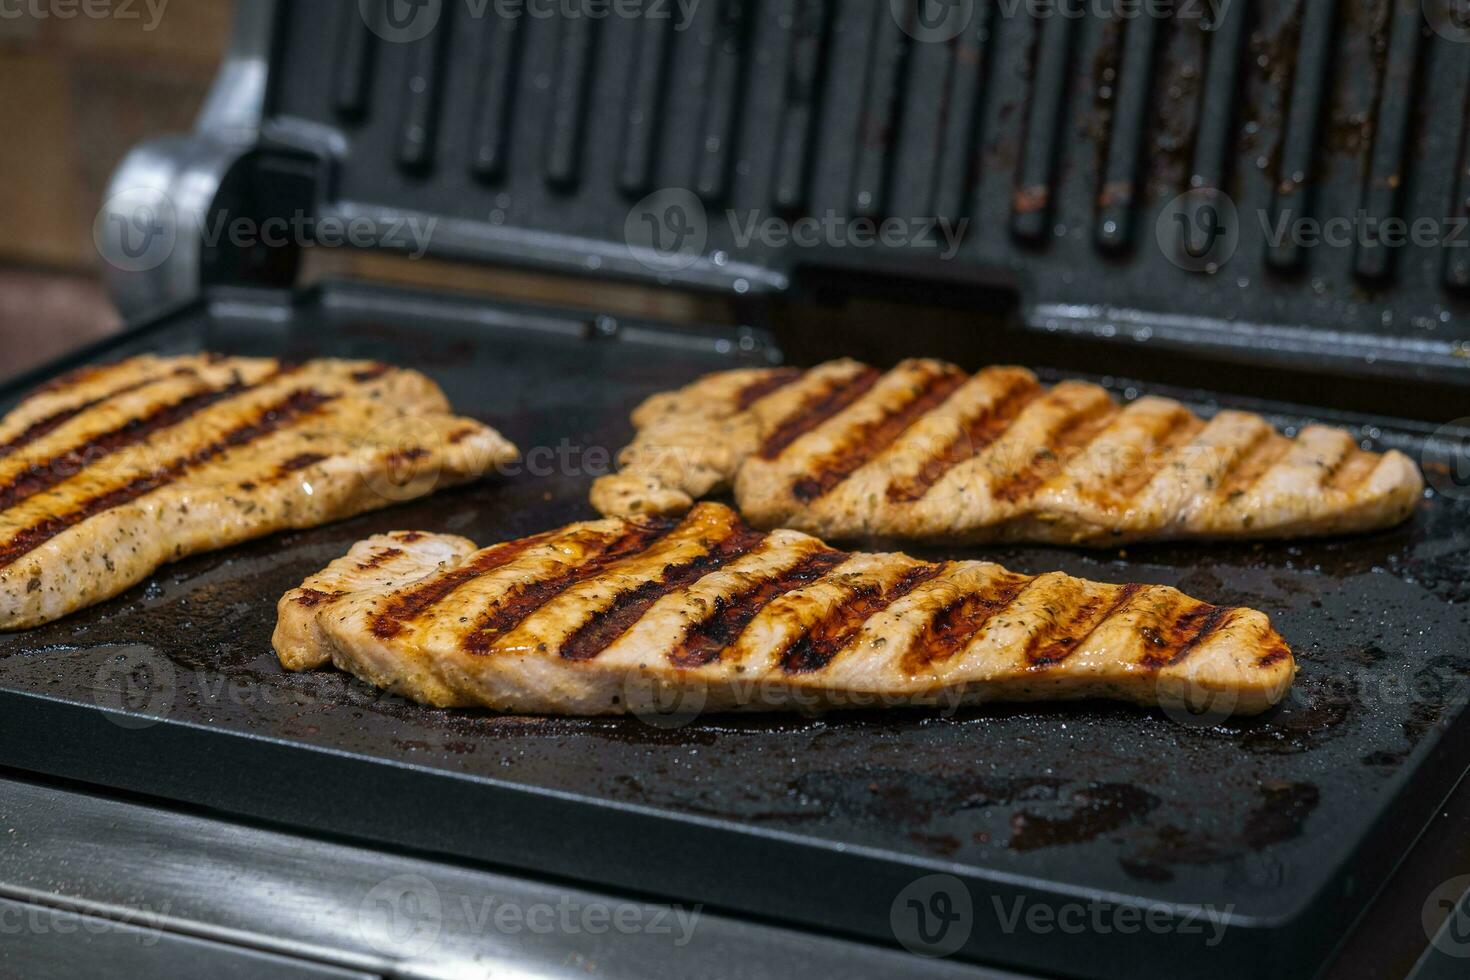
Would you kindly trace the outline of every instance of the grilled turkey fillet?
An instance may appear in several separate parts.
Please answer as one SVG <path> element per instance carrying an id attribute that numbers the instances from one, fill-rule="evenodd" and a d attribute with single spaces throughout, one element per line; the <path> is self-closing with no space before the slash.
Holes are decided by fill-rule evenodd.
<path id="1" fill-rule="evenodd" d="M 1021 367 L 992 367 L 972 375 L 939 360 L 907 360 L 885 374 L 853 360 L 838 360 L 805 371 L 789 368 L 736 370 L 708 376 L 684 388 L 649 398 L 633 415 L 637 437 L 620 455 L 621 472 L 596 481 L 591 502 L 603 514 L 622 517 L 683 512 L 704 495 L 731 488 L 742 514 L 758 527 L 790 527 L 834 538 L 883 536 L 960 541 L 1018 540 L 1097 545 L 1149 539 L 1212 538 L 1285 538 L 1383 528 L 1406 519 L 1422 492 L 1423 478 L 1407 455 L 1363 451 L 1344 430 L 1311 424 L 1289 439 L 1256 414 L 1226 410 L 1206 422 L 1172 399 L 1146 396 L 1120 406 L 1098 385 L 1067 380 L 1048 389 Z"/>
<path id="2" fill-rule="evenodd" d="M 276 531 L 317 525 L 471 480 L 516 457 L 514 447 L 485 424 L 451 415 L 444 394 L 424 375 L 364 361 L 320 360 L 293 365 L 271 359 L 202 356 L 145 356 L 72 374 L 33 394 L 0 421 L 0 630 L 36 626 L 117 594 L 140 581 L 164 563 Z"/>
<path id="3" fill-rule="evenodd" d="M 989 701 L 1103 698 L 1242 714 L 1258 713 L 1283 697 L 1295 674 L 1294 658 L 1263 612 L 1211 605 L 1164 586 L 1107 585 L 1055 573 L 1027 577 L 981 561 L 923 562 L 903 555 L 840 552 L 796 530 L 757 533 L 721 504 L 703 503 L 679 519 L 596 520 L 471 552 L 462 538 L 408 532 L 371 539 L 282 599 L 275 645 L 284 666 L 295 669 L 331 662 L 373 685 L 437 706 L 483 706 L 507 712 L 589 715 L 666 710 L 694 711 L 958 704 Z"/>

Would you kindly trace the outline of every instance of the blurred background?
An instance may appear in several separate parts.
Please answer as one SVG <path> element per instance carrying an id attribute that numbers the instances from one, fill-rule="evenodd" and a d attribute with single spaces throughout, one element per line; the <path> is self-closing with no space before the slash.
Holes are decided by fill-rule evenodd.
<path id="1" fill-rule="evenodd" d="M 8 138 L 0 157 L 0 381 L 122 327 L 103 287 L 92 231 L 111 174 L 130 148 L 152 137 L 190 131 L 230 39 L 234 0 L 136 0 L 123 14 L 88 18 L 79 2 L 75 16 L 58 16 L 63 7 L 17 2 L 0 4 L 0 129 Z M 302 279 L 347 275 L 639 316 L 727 323 L 732 315 L 719 300 L 627 285 L 570 283 L 555 276 L 500 271 L 386 255 L 308 249 Z"/>
<path id="2" fill-rule="evenodd" d="M 0 18 L 0 132 L 7 134 L 7 145 L 0 153 L 0 319 L 0 376 L 10 376 L 120 326 L 101 285 L 92 227 L 111 172 L 131 146 L 154 135 L 189 130 L 227 44 L 233 8 L 231 0 L 186 0 L 167 4 L 156 18 L 142 2 L 136 5 L 137 18 L 75 16 L 68 19 L 40 14 L 26 4 L 9 4 Z"/>

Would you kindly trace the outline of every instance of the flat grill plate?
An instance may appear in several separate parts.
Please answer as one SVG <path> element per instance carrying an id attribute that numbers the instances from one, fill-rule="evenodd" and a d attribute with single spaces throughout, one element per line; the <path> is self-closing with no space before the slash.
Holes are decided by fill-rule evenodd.
<path id="1" fill-rule="evenodd" d="M 1302 673 L 1285 706 L 1257 720 L 1221 725 L 1181 724 L 1160 713 L 1102 704 L 974 709 L 947 718 L 920 711 L 704 719 L 676 728 L 630 719 L 557 720 L 425 709 L 330 672 L 291 676 L 278 668 L 269 643 L 278 596 L 367 534 L 405 528 L 461 533 L 484 545 L 590 517 L 588 485 L 631 434 L 627 412 L 644 397 L 712 370 L 765 360 L 758 341 L 730 334 L 675 334 L 629 326 L 612 338 L 573 318 L 337 286 L 282 311 L 219 303 L 137 332 L 94 356 L 215 349 L 244 354 L 373 357 L 429 372 L 462 412 L 491 421 L 528 454 L 522 472 L 313 531 L 283 535 L 172 565 L 118 599 L 35 631 L 0 637 L 0 763 L 338 835 L 714 905 L 892 942 L 891 907 L 901 888 L 932 872 L 961 877 L 974 899 L 964 956 L 1062 973 L 1182 969 L 1201 975 L 1303 975 L 1317 965 L 1465 768 L 1463 698 L 1470 658 L 1470 505 L 1440 497 L 1426 499 L 1408 526 L 1375 535 L 1290 544 L 1142 547 L 1090 553 L 1041 546 L 930 551 L 953 558 L 984 557 L 1031 574 L 1052 569 L 1106 581 L 1163 582 L 1209 600 L 1265 610 L 1297 653 Z M 1201 904 L 1230 922 L 1222 937 L 1200 919 L 1154 932 L 1009 926 L 1015 909 L 1093 900 L 1157 903 L 1184 916 Z M 1413 449 L 1412 427 L 1376 420 L 1381 438 Z M 1242 402 L 1183 392 L 1199 408 Z"/>

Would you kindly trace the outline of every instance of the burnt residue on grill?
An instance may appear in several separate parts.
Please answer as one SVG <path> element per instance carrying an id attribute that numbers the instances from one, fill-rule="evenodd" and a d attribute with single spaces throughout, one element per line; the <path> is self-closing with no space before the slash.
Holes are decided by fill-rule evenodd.
<path id="1" fill-rule="evenodd" d="M 1014 814 L 1010 820 L 1012 833 L 1008 845 L 1011 849 L 1021 851 L 1089 841 L 1144 818 L 1160 805 L 1159 797 L 1132 785 L 1104 783 L 1083 787 L 1068 795 L 1060 813 L 1042 812 L 1031 809 L 1024 809 Z"/>

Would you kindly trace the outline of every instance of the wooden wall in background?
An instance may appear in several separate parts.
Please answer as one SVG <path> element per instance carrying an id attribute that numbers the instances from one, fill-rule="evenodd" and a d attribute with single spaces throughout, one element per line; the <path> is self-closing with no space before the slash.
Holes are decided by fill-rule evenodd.
<path id="1" fill-rule="evenodd" d="M 227 43 L 233 10 L 233 0 L 90 0 L 27 0 L 0 5 L 0 130 L 6 141 L 0 152 L 0 261 L 79 272 L 94 270 L 98 258 L 90 234 L 110 173 L 130 146 L 150 137 L 189 130 Z M 110 17 L 86 16 L 86 11 L 112 10 Z"/>
<path id="2" fill-rule="evenodd" d="M 118 319 L 97 278 L 98 258 L 91 229 L 113 169 L 130 146 L 150 137 L 189 130 L 229 38 L 233 0 L 111 0 L 24 0 L 0 5 L 0 277 L 0 378 L 11 376 L 118 328 Z"/>

